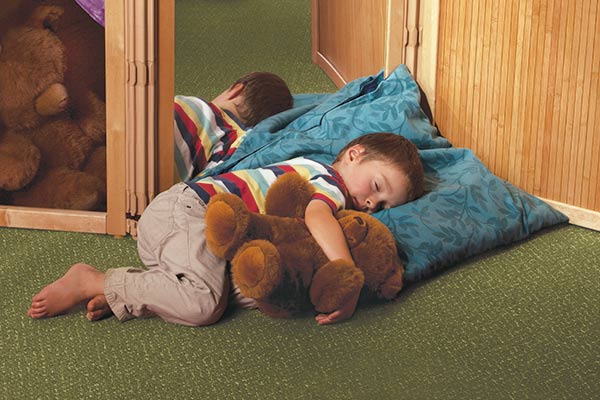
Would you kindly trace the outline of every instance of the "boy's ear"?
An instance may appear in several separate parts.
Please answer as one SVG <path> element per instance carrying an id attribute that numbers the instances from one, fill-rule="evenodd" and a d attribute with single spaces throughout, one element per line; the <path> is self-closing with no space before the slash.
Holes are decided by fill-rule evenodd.
<path id="1" fill-rule="evenodd" d="M 348 154 L 350 161 L 352 161 L 357 160 L 361 158 L 365 150 L 364 146 L 360 144 L 358 144 L 351 146 L 348 150 Z"/>
<path id="2" fill-rule="evenodd" d="M 237 83 L 231 87 L 228 91 L 227 95 L 227 99 L 230 100 L 234 99 L 242 94 L 244 89 L 244 83 Z"/>

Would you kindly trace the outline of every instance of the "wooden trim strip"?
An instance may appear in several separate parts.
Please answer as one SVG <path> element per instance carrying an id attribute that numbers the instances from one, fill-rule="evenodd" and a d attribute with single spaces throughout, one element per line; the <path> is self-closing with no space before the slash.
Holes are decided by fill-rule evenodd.
<path id="1" fill-rule="evenodd" d="M 312 59 L 313 63 L 318 64 L 319 42 L 319 7 L 318 0 L 311 0 L 311 30 L 312 42 L 311 51 Z"/>
<path id="2" fill-rule="evenodd" d="M 575 225 L 594 230 L 600 231 L 600 213 L 592 210 L 585 209 L 560 202 L 541 198 L 540 199 L 558 210 L 569 217 L 569 223 Z"/>
<path id="3" fill-rule="evenodd" d="M 62 210 L 43 208 L 0 206 L 0 226 L 12 228 L 22 228 L 77 232 L 106 234 L 106 213 L 102 212 L 97 212 L 70 210 Z"/>
<path id="4" fill-rule="evenodd" d="M 314 56 L 316 61 L 315 62 L 318 66 L 322 68 L 324 72 L 325 72 L 338 88 L 340 88 L 347 84 L 346 80 L 342 76 L 341 74 L 334 66 L 324 55 L 318 52 Z"/>

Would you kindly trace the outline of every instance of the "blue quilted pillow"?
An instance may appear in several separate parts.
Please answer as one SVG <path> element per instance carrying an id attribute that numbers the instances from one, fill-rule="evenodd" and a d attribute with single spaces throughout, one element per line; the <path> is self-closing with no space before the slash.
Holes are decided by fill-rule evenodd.
<path id="1" fill-rule="evenodd" d="M 521 239 L 542 228 L 567 221 L 565 216 L 540 200 L 493 175 L 470 150 L 454 148 L 430 123 L 419 105 L 419 88 L 405 66 L 400 66 L 384 80 L 383 73 L 353 81 L 334 94 L 305 95 L 297 96 L 294 109 L 270 118 L 255 127 L 230 160 L 207 173 L 211 175 L 234 169 L 253 168 L 303 155 L 329 164 L 345 144 L 356 137 L 368 132 L 387 131 L 403 135 L 418 146 L 425 170 L 427 193 L 420 199 L 396 208 L 373 214 L 388 226 L 396 238 L 400 257 L 406 268 L 406 280 L 411 283 L 426 278 L 466 257 Z"/>
<path id="2" fill-rule="evenodd" d="M 525 238 L 534 232 L 546 227 L 568 221 L 564 215 L 540 200 L 492 174 L 470 150 L 459 148 L 420 150 L 426 174 L 426 194 L 417 200 L 389 210 L 384 210 L 375 214 L 393 233 L 397 242 L 401 260 L 405 266 L 405 280 L 409 282 L 419 281 L 467 257 Z"/>

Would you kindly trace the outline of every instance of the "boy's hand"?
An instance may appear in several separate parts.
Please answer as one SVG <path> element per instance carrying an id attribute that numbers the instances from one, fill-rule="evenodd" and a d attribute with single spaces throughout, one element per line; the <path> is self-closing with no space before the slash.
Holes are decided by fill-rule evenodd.
<path id="1" fill-rule="evenodd" d="M 357 303 L 360 295 L 360 289 L 352 297 L 347 304 L 338 310 L 336 310 L 329 314 L 318 314 L 315 319 L 319 325 L 324 325 L 331 324 L 343 321 L 350 318 L 353 314 L 356 308 Z"/>

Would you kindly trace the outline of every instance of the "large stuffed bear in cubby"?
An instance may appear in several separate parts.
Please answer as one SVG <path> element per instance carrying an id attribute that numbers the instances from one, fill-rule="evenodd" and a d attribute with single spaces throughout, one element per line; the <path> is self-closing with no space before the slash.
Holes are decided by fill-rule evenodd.
<path id="1" fill-rule="evenodd" d="M 62 21 L 66 9 L 55 5 L 50 5 L 44 4 L 33 8 L 27 12 L 22 22 L 3 31 L 0 35 L 0 131 L 0 164 L 4 166 L 0 172 L 0 200 L 13 205 L 88 210 L 103 210 L 106 203 L 105 164 L 97 160 L 105 160 L 105 134 L 106 128 L 104 94 L 97 77 L 86 77 L 75 57 L 68 55 L 76 52 L 68 49 L 58 33 L 68 36 L 67 24 Z M 71 35 L 78 34 L 72 30 Z"/>

